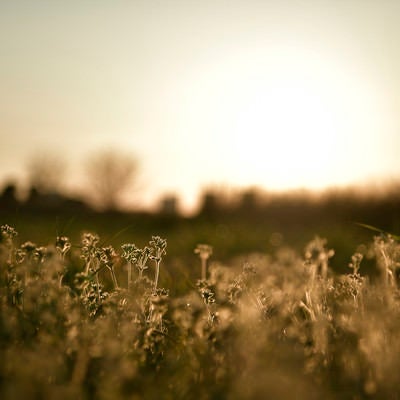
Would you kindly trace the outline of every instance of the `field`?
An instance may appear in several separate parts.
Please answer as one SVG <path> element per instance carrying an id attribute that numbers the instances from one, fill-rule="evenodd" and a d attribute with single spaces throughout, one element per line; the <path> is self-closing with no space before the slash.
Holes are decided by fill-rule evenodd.
<path id="1" fill-rule="evenodd" d="M 73 240 L 60 234 L 43 246 L 27 241 L 11 226 L 4 224 L 1 228 L 0 259 L 0 308 L 0 398 L 117 399 L 287 399 L 399 399 L 398 379 L 400 342 L 400 301 L 397 275 L 400 259 L 400 245 L 394 236 L 383 233 L 375 237 L 369 232 L 369 241 L 359 245 L 340 270 L 330 265 L 339 253 L 324 239 L 316 236 L 301 247 L 271 241 L 269 251 L 244 254 L 228 258 L 206 242 L 195 244 L 181 257 L 183 244 L 172 235 L 177 258 L 171 252 L 169 238 L 151 235 L 135 244 L 130 240 L 116 246 L 116 238 L 109 238 L 113 246 L 95 233 L 85 232 Z M 201 234 L 200 229 L 196 235 L 185 237 L 185 246 Z M 189 228 L 179 224 L 181 234 L 189 232 Z"/>

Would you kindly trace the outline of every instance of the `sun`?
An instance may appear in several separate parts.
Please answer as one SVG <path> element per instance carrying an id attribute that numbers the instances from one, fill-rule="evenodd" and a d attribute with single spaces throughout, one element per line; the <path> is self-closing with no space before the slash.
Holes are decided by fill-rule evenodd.
<path id="1" fill-rule="evenodd" d="M 254 179 L 265 178 L 273 172 L 274 184 L 284 187 L 296 185 L 311 181 L 315 184 L 321 183 L 332 168 L 330 155 L 336 152 L 336 144 L 335 120 L 332 111 L 318 94 L 304 87 L 287 85 L 271 88 L 267 91 L 255 93 L 248 101 L 244 103 L 234 119 L 232 128 L 235 155 L 242 163 L 241 173 L 244 179 L 248 180 L 250 176 Z"/>
<path id="2" fill-rule="evenodd" d="M 198 174 L 207 177 L 213 182 L 222 182 L 236 186 L 260 186 L 273 190 L 282 190 L 299 188 L 322 189 L 330 186 L 347 185 L 366 176 L 366 171 L 371 171 L 371 156 L 379 152 L 378 133 L 385 129 L 383 99 L 378 87 L 359 71 L 352 70 L 350 60 L 345 61 L 321 49 L 310 48 L 299 45 L 277 45 L 267 49 L 258 47 L 221 55 L 203 70 L 197 70 L 196 78 L 182 83 L 183 92 L 190 101 L 170 102 L 174 104 L 186 105 L 183 112 L 182 136 L 188 137 L 187 132 L 193 133 L 186 145 L 197 149 L 195 158 L 198 162 L 203 154 L 207 157 L 207 162 L 199 162 Z M 194 162 L 193 154 L 186 162 Z"/>

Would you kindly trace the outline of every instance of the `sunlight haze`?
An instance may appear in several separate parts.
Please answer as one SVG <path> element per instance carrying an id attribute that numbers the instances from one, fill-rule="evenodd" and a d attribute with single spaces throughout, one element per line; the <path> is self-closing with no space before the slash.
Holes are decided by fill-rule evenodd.
<path id="1" fill-rule="evenodd" d="M 315 188 L 397 179 L 400 173 L 400 24 L 400 1 L 190 1 L 5 1 L 0 2 L 0 183 L 25 178 L 28 161 L 35 152 L 56 153 L 68 164 L 67 187 L 79 189 L 85 181 L 82 165 L 87 156 L 99 149 L 109 147 L 130 152 L 139 159 L 140 171 L 136 200 L 151 207 L 165 193 L 176 193 L 186 207 L 192 207 L 201 188 L 220 184 L 238 186 L 259 185 L 267 189 Z"/>

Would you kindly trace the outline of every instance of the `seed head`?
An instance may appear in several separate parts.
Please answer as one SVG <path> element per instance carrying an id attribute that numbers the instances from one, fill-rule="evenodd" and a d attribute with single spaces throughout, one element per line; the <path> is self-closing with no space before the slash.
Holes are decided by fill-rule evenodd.
<path id="1" fill-rule="evenodd" d="M 64 255 L 70 250 L 71 246 L 71 243 L 69 238 L 65 236 L 57 236 L 56 243 L 56 249 L 61 253 L 59 254 Z"/>
<path id="2" fill-rule="evenodd" d="M 212 254 L 212 250 L 213 252 L 212 246 L 205 244 L 198 244 L 194 251 L 196 253 L 194 254 L 199 254 L 199 257 L 202 259 L 207 260 Z"/>

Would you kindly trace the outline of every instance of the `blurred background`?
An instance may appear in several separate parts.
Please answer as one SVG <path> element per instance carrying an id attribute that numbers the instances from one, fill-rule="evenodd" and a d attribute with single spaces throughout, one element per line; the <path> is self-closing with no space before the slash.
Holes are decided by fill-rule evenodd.
<path id="1" fill-rule="evenodd" d="M 372 236 L 355 222 L 370 224 L 395 233 L 400 233 L 400 89 L 399 2 L 393 0 L 303 1 L 274 0 L 188 1 L 5 1 L 0 2 L 0 219 L 20 230 L 21 239 L 49 242 L 58 234 L 66 234 L 78 241 L 81 230 L 95 230 L 112 242 L 139 241 L 153 233 L 167 236 L 172 255 L 189 254 L 198 242 L 211 243 L 219 260 L 254 251 L 269 252 L 286 245 L 301 247 L 316 234 L 327 237 L 332 247 L 344 250 L 332 260 L 336 268 L 346 267 L 349 257 L 358 245 Z"/>

